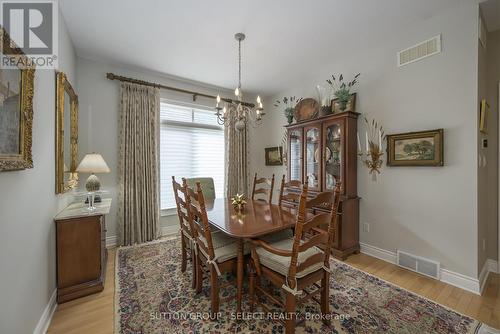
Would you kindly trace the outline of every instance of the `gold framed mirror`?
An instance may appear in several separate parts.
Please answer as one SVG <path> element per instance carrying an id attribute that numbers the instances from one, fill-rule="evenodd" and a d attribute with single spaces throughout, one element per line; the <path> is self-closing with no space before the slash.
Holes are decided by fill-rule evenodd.
<path id="1" fill-rule="evenodd" d="M 78 97 L 66 76 L 63 72 L 57 72 L 56 75 L 56 193 L 63 193 L 74 188 L 78 185 L 78 175 L 76 171 L 77 165 L 78 143 Z"/>
<path id="2" fill-rule="evenodd" d="M 25 55 L 20 48 L 14 47 L 6 31 L 0 27 L 0 35 L 2 38 L 2 49 L 0 52 L 1 56 L 5 55 L 17 59 L 17 67 L 4 67 L 0 68 L 0 171 L 18 170 L 30 168 L 33 168 L 32 151 L 33 96 L 34 88 L 34 76 L 35 68 L 32 62 Z"/>

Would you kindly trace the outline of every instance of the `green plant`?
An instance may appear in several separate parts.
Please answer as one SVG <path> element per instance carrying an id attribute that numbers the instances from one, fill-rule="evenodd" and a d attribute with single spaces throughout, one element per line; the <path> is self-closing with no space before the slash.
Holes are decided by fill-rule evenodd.
<path id="1" fill-rule="evenodd" d="M 327 79 L 326 81 L 332 88 L 335 96 L 338 100 L 341 110 L 345 110 L 351 94 L 351 89 L 357 84 L 357 80 L 361 73 L 358 73 L 353 79 L 352 81 L 345 83 L 344 79 L 342 74 L 340 74 L 337 79 L 333 74 L 331 79 Z"/>
<path id="2" fill-rule="evenodd" d="M 284 115 L 287 119 L 287 120 L 290 125 L 293 121 L 294 113 L 295 109 L 295 105 L 300 102 L 302 98 L 297 99 L 294 95 L 289 97 L 284 97 L 280 100 L 276 100 L 275 104 L 273 105 L 276 107 L 284 106 L 285 108 L 283 111 Z"/>
<path id="3" fill-rule="evenodd" d="M 297 99 L 295 96 L 292 96 L 288 97 L 284 97 L 280 100 L 276 100 L 275 104 L 273 105 L 276 107 L 284 106 L 287 111 L 288 108 L 292 108 L 293 109 L 297 103 L 298 103 L 303 99 L 301 98 Z M 286 113 L 286 111 L 285 112 L 285 116 L 287 116 Z"/>
<path id="4" fill-rule="evenodd" d="M 284 113 L 285 117 L 290 118 L 288 117 L 293 117 L 294 115 L 294 111 L 295 111 L 294 107 L 287 107 L 284 111 Z"/>

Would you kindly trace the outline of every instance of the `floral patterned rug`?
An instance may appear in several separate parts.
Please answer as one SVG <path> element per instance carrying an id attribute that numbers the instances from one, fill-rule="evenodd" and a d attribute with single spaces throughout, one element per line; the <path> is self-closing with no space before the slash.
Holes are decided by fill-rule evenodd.
<path id="1" fill-rule="evenodd" d="M 137 246 L 118 248 L 116 258 L 115 334 L 162 333 L 284 333 L 284 329 L 280 322 L 271 319 L 282 317 L 282 310 L 272 305 L 268 305 L 277 313 L 265 313 L 258 306 L 254 313 L 248 313 L 247 299 L 244 294 L 243 311 L 239 320 L 234 312 L 236 305 L 235 299 L 225 302 L 221 299 L 221 308 L 216 320 L 209 317 L 210 301 L 208 280 L 204 281 L 203 291 L 197 295 L 191 288 L 190 262 L 185 273 L 181 273 L 180 239 L 176 238 Z M 331 265 L 334 272 L 330 280 L 330 325 L 325 325 L 321 318 L 319 305 L 312 300 L 298 309 L 298 318 L 303 321 L 297 325 L 296 333 L 474 333 L 478 332 L 481 324 L 476 320 L 460 314 L 338 261 L 332 260 Z M 235 295 L 235 287 L 229 286 L 220 290 L 222 299 Z M 228 273 L 223 279 L 234 281 L 235 277 Z M 276 295 L 280 294 L 280 290 L 274 289 Z"/>

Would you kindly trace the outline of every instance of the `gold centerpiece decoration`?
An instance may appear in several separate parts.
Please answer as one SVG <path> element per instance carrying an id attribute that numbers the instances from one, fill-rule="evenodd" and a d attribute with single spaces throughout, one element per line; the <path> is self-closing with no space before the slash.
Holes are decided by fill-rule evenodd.
<path id="1" fill-rule="evenodd" d="M 245 198 L 243 194 L 236 194 L 235 196 L 231 198 L 233 207 L 236 211 L 241 212 L 244 208 L 244 204 L 245 206 L 246 202 Z"/>

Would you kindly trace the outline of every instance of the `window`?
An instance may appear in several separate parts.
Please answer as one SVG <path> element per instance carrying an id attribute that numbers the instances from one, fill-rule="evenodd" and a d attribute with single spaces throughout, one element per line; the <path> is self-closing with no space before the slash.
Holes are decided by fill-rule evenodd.
<path id="1" fill-rule="evenodd" d="M 160 184 L 161 210 L 176 208 L 172 187 L 171 178 L 173 175 L 179 183 L 182 177 L 213 177 L 217 197 L 223 197 L 225 185 L 224 132 L 223 127 L 218 125 L 213 111 L 199 107 L 188 107 L 183 105 L 173 104 L 161 100 L 160 114 Z"/>

